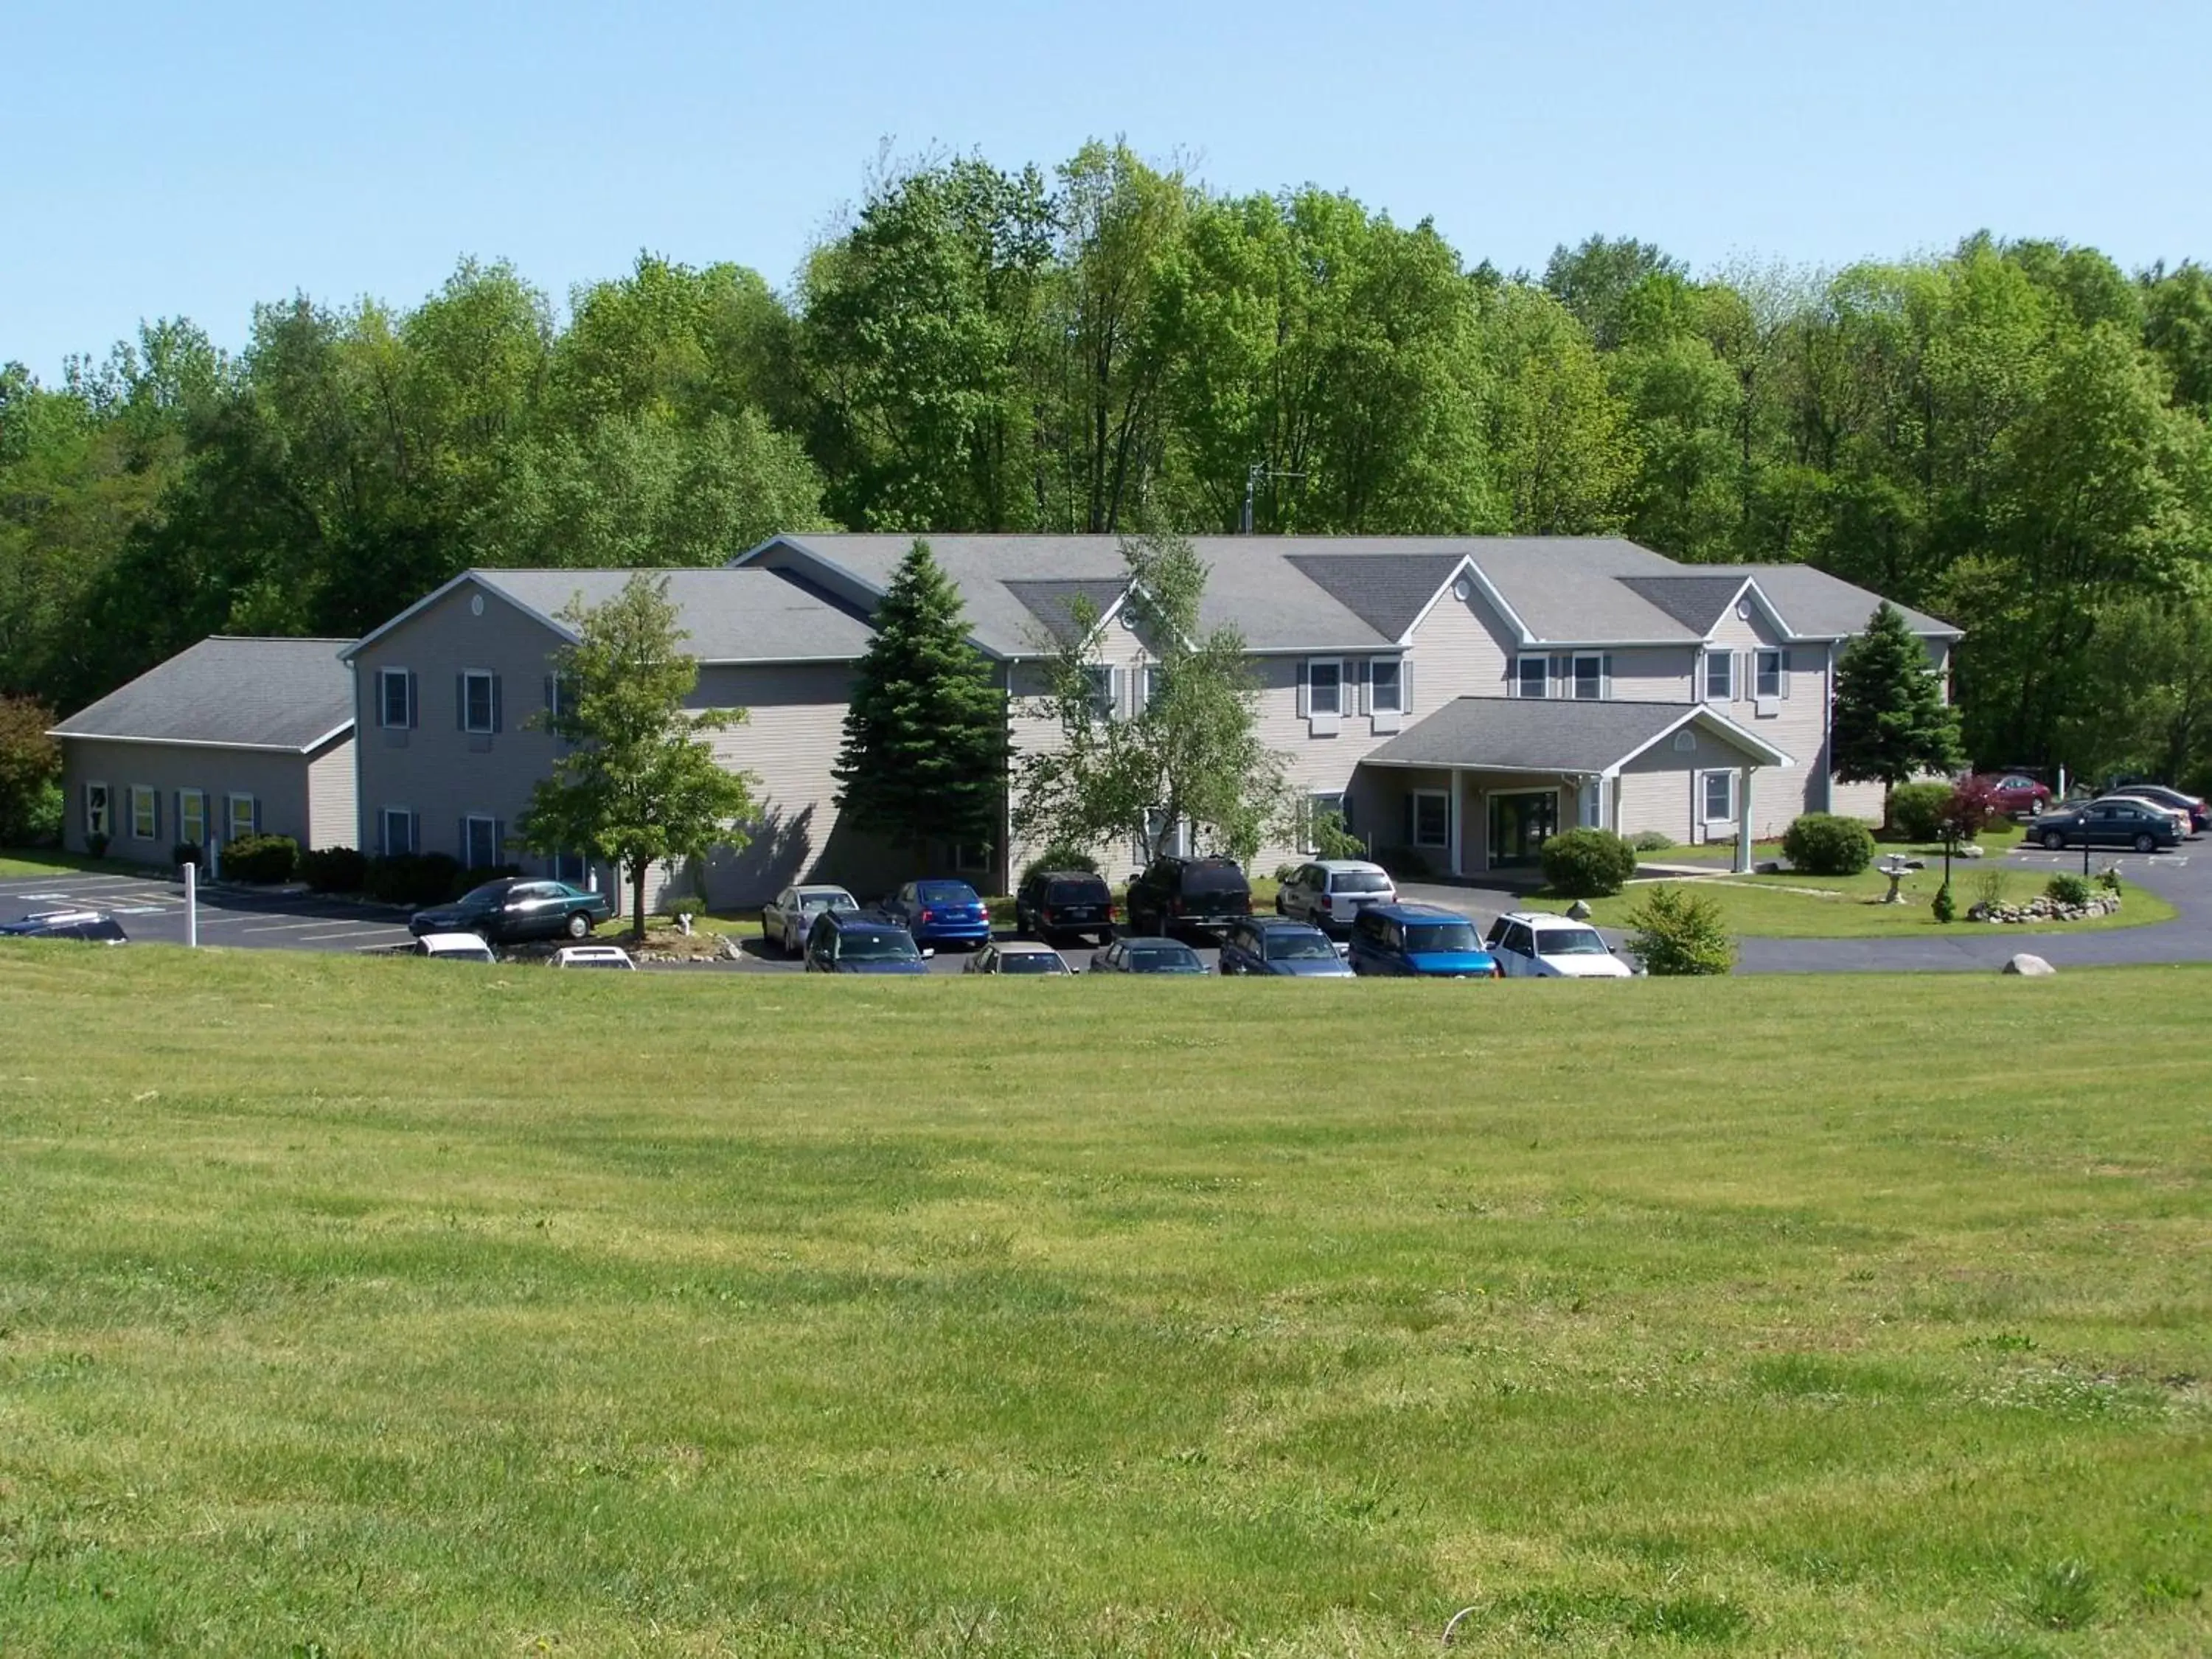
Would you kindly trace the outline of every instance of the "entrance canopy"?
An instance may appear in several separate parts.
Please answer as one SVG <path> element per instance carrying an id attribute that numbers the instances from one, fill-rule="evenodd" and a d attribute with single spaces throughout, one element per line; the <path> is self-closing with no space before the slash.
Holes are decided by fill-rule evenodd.
<path id="1" fill-rule="evenodd" d="M 1795 763 L 1789 755 L 1703 704 L 1469 696 L 1448 703 L 1365 757 L 1363 764 L 1430 769 L 1454 768 L 1545 775 L 1612 776 L 1649 751 L 1688 730 L 1738 751 L 1741 764 L 1788 768 Z"/>

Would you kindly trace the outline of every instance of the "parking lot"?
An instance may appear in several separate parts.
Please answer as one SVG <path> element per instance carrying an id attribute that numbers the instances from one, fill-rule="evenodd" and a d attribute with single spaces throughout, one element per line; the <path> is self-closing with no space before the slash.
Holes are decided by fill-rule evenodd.
<path id="1" fill-rule="evenodd" d="M 262 893 L 215 887 L 201 890 L 198 905 L 198 935 L 203 945 L 349 952 L 387 948 L 408 943 L 405 911 L 297 893 Z M 97 908 L 115 914 L 133 941 L 181 945 L 186 942 L 187 927 L 182 883 L 159 875 L 68 874 L 0 881 L 0 920 L 34 911 L 70 907 Z"/>

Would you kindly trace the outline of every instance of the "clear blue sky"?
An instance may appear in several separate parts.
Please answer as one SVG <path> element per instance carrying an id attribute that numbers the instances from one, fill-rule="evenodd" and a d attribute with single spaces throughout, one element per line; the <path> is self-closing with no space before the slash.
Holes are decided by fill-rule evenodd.
<path id="1" fill-rule="evenodd" d="M 641 247 L 691 263 L 738 260 L 782 286 L 840 204 L 856 195 L 879 148 L 976 149 L 1001 165 L 1061 161 L 1087 137 L 1122 136 L 1150 158 L 1185 157 L 1212 187 L 1236 192 L 1310 182 L 1343 190 L 1407 222 L 1430 216 L 1468 259 L 1539 269 L 1553 246 L 1597 231 L 1651 239 L 1704 270 L 1741 255 L 1816 266 L 1945 247 L 1976 228 L 2099 246 L 2126 265 L 2212 257 L 2205 80 L 2212 57 L 2212 4 L 1884 0 L 1816 7 L 1725 0 L 1255 4 L 1137 0 L 1070 8 L 994 0 L 640 5 L 392 3 L 368 6 L 0 0 L 0 352 L 51 378 L 69 351 L 100 351 L 147 316 L 188 314 L 228 348 L 243 341 L 253 302 L 291 295 L 415 301 L 468 253 L 507 258 L 550 293 L 624 270 Z"/>

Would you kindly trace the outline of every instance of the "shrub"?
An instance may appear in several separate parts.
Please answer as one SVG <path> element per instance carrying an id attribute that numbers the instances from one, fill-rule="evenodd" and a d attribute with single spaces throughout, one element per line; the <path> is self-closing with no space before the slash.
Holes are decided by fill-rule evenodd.
<path id="1" fill-rule="evenodd" d="M 1956 825 L 1961 840 L 1975 840 L 1986 826 L 2003 819 L 2006 814 L 1992 786 L 1986 781 L 1970 777 L 1954 787 L 1944 814 Z"/>
<path id="2" fill-rule="evenodd" d="M 365 890 L 369 860 L 358 849 L 345 848 L 328 848 L 308 852 L 301 858 L 300 875 L 312 891 L 328 893 L 357 893 Z"/>
<path id="3" fill-rule="evenodd" d="M 47 734 L 56 720 L 54 709 L 29 696 L 0 696 L 0 844 L 38 844 L 47 822 L 49 799 L 52 802 L 52 822 L 58 830 L 59 823 L 59 782 L 63 766 L 60 743 Z"/>
<path id="4" fill-rule="evenodd" d="M 173 863 L 180 868 L 188 865 L 204 870 L 206 863 L 204 849 L 198 843 L 188 841 L 180 841 L 173 846 L 172 853 Z"/>
<path id="5" fill-rule="evenodd" d="M 1872 862 L 1875 844 L 1870 830 L 1860 820 L 1831 814 L 1807 813 L 1794 819 L 1783 837 L 1784 852 L 1795 869 L 1808 874 L 1844 876 L 1860 873 Z"/>
<path id="6" fill-rule="evenodd" d="M 707 908 L 704 900 L 695 895 L 685 895 L 671 898 L 665 898 L 659 908 L 662 913 L 672 919 L 685 916 L 696 917 L 705 914 Z"/>
<path id="7" fill-rule="evenodd" d="M 2118 866 L 2106 866 L 2097 878 L 2099 884 L 2113 895 L 2118 895 L 2122 890 L 2122 880 Z"/>
<path id="8" fill-rule="evenodd" d="M 1976 903 L 1992 909 L 2004 902 L 2005 878 L 2002 871 L 1991 869 L 1980 872 L 1976 878 Z"/>
<path id="9" fill-rule="evenodd" d="M 2045 886 L 2045 896 L 2055 903 L 2070 906 L 2086 905 L 2094 896 L 2090 882 L 2079 875 L 2059 874 L 2051 878 Z"/>
<path id="10" fill-rule="evenodd" d="M 1100 866 L 1097 859 L 1088 852 L 1064 846 L 1053 846 L 1027 864 L 1021 872 L 1018 885 L 1024 885 L 1036 874 L 1054 872 L 1082 872 L 1097 874 L 1100 872 Z"/>
<path id="11" fill-rule="evenodd" d="M 1652 975 L 1685 976 L 1727 975 L 1734 967 L 1737 949 L 1724 930 L 1717 904 L 1705 896 L 1677 885 L 1663 884 L 1651 888 L 1626 919 L 1633 933 L 1627 946 Z"/>
<path id="12" fill-rule="evenodd" d="M 1889 827 L 1903 838 L 1916 842 L 1934 842 L 1941 838 L 1941 824 L 1951 805 L 1955 787 L 1946 782 L 1928 781 L 1900 785 L 1892 791 L 1889 799 Z"/>
<path id="13" fill-rule="evenodd" d="M 1424 880 L 1433 873 L 1428 860 L 1419 850 L 1407 847 L 1377 848 L 1373 860 L 1393 876 L 1401 879 Z"/>
<path id="14" fill-rule="evenodd" d="M 1948 924 L 1956 918 L 1955 902 L 1950 884 L 1947 881 L 1940 886 L 1932 902 L 1931 908 L 1935 921 L 1940 924 Z"/>
<path id="15" fill-rule="evenodd" d="M 1348 830 L 1340 813 L 1325 811 L 1316 815 L 1312 825 L 1312 838 L 1316 857 L 1332 860 L 1364 860 L 1369 856 L 1365 842 Z"/>
<path id="16" fill-rule="evenodd" d="M 301 854 L 297 842 L 289 836 L 254 835 L 234 840 L 222 847 L 220 873 L 228 880 L 258 884 L 279 884 L 291 880 L 296 870 Z"/>
<path id="17" fill-rule="evenodd" d="M 416 906 L 444 902 L 452 893 L 459 867 L 453 858 L 441 854 L 386 855 L 368 860 L 361 890 L 375 901 L 390 904 Z"/>
<path id="18" fill-rule="evenodd" d="M 1619 893 L 1635 870 L 1637 860 L 1633 848 L 1619 835 L 1601 828 L 1582 827 L 1553 836 L 1541 843 L 1540 862 L 1547 881 L 1555 892 L 1571 897 L 1603 896 Z"/>
<path id="19" fill-rule="evenodd" d="M 1660 852 L 1672 849 L 1675 845 L 1672 839 L 1662 832 L 1648 830 L 1638 833 L 1631 839 L 1630 845 L 1639 853 Z"/>

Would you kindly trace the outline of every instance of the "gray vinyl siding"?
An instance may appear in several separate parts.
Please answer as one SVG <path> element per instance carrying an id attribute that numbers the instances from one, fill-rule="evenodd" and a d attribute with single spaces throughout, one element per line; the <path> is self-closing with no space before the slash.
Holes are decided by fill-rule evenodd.
<path id="1" fill-rule="evenodd" d="M 167 866 L 179 832 L 179 791 L 197 789 L 207 793 L 210 839 L 223 839 L 227 798 L 234 793 L 254 797 L 262 833 L 292 836 L 304 847 L 339 844 L 338 835 L 350 836 L 350 812 L 331 821 L 315 806 L 311 777 L 332 766 L 350 776 L 350 740 L 339 738 L 316 756 L 179 744 L 64 738 L 64 848 L 73 853 L 85 852 L 84 784 L 95 781 L 108 785 L 111 805 L 110 857 Z M 160 816 L 155 836 L 141 839 L 131 835 L 128 792 L 135 786 L 156 791 Z"/>
<path id="2" fill-rule="evenodd" d="M 308 815 L 312 840 L 301 844 L 317 848 L 358 846 L 358 809 L 356 799 L 356 744 L 350 735 L 319 752 L 308 764 Z"/>

